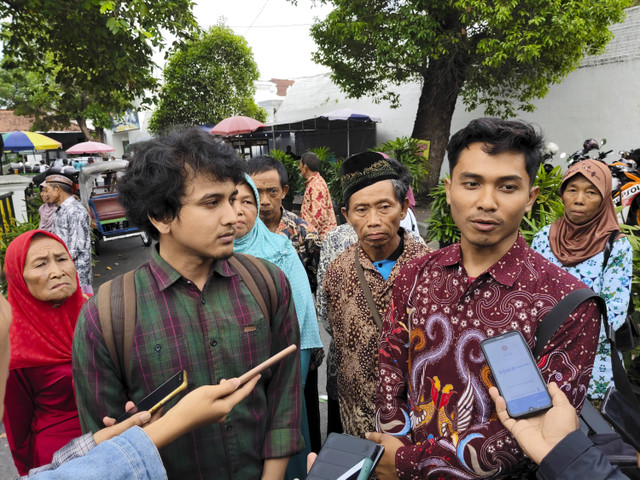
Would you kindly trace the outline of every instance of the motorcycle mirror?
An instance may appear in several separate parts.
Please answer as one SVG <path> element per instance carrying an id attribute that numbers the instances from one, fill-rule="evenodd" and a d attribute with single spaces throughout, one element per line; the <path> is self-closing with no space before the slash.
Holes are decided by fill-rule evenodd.
<path id="1" fill-rule="evenodd" d="M 548 142 L 545 146 L 543 150 L 543 153 L 547 155 L 554 155 L 558 152 L 559 148 L 558 145 L 552 142 Z"/>
<path id="2" fill-rule="evenodd" d="M 604 146 L 607 142 L 607 139 L 606 138 L 602 138 L 601 143 L 600 141 L 600 146 Z"/>

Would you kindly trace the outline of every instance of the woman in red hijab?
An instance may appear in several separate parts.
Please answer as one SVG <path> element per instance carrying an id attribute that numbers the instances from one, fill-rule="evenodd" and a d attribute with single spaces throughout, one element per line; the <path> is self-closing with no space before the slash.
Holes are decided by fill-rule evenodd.
<path id="1" fill-rule="evenodd" d="M 20 474 L 25 476 L 31 468 L 50 463 L 54 452 L 81 434 L 72 382 L 72 338 L 79 312 L 86 299 L 81 292 L 75 267 L 66 247 L 58 236 L 42 230 L 35 230 L 20 235 L 8 246 L 5 257 L 5 269 L 8 285 L 8 296 L 13 318 L 10 330 L 11 356 L 5 403 L 5 428 L 14 462 Z"/>

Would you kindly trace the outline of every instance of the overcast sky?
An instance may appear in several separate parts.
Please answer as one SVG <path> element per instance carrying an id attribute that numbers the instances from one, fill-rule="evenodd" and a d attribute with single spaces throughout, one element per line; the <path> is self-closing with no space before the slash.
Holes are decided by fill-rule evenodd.
<path id="1" fill-rule="evenodd" d="M 312 0 L 298 0 L 297 7 L 287 0 L 196 0 L 194 12 L 199 24 L 204 28 L 216 24 L 222 16 L 226 25 L 231 27 L 236 33 L 245 37 L 251 47 L 260 72 L 260 80 L 267 80 L 273 78 L 293 78 L 314 75 L 329 71 L 326 67 L 314 64 L 311 59 L 311 53 L 317 48 L 309 35 L 309 29 L 315 16 L 322 19 L 331 11 L 330 7 L 324 5 L 312 6 Z"/>

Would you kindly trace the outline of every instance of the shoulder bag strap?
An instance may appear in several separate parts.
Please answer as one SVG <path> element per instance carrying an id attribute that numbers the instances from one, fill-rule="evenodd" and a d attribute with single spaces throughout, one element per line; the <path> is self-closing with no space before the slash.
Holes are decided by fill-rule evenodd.
<path id="1" fill-rule="evenodd" d="M 613 246 L 618 236 L 622 232 L 618 231 L 613 231 L 610 235 L 603 251 L 604 255 L 604 259 L 602 269 L 604 271 L 607 265 Z"/>
<path id="2" fill-rule="evenodd" d="M 546 344 L 560 327 L 564 321 L 580 304 L 588 299 L 593 298 L 599 305 L 601 312 L 604 312 L 604 318 L 606 318 L 606 307 L 603 299 L 592 290 L 588 288 L 581 288 L 571 292 L 566 296 L 557 304 L 553 308 L 543 319 L 536 332 L 536 343 L 533 351 L 534 357 L 538 357 Z"/>
<path id="3" fill-rule="evenodd" d="M 115 345 L 112 319 L 111 316 L 111 291 L 112 281 L 108 281 L 99 288 L 97 294 L 97 302 L 99 317 L 99 321 L 105 344 L 112 362 L 117 370 L 121 372 L 121 368 L 119 359 Z"/>
<path id="4" fill-rule="evenodd" d="M 370 288 L 365 278 L 364 270 L 359 260 L 359 249 L 356 245 L 355 252 L 355 265 L 358 276 L 360 283 L 362 289 L 372 315 L 375 322 L 379 330 L 383 329 L 382 328 L 382 321 L 381 316 L 378 310 L 376 305 Z"/>
<path id="5" fill-rule="evenodd" d="M 123 366 L 122 371 L 127 382 L 127 385 L 131 385 L 130 372 L 130 359 L 136 323 L 136 312 L 137 308 L 136 301 L 136 291 L 135 286 L 134 271 L 129 271 L 123 275 L 122 279 L 124 320 L 123 331 Z"/>
<path id="6" fill-rule="evenodd" d="M 271 317 L 271 311 L 267 305 L 265 293 L 259 287 L 255 279 L 262 279 L 260 283 L 266 282 L 262 273 L 254 263 L 245 255 L 236 253 L 228 260 L 232 267 L 236 270 L 258 304 L 262 312 L 264 317 L 270 321 Z M 253 270 L 253 274 L 249 270 L 249 269 Z"/>

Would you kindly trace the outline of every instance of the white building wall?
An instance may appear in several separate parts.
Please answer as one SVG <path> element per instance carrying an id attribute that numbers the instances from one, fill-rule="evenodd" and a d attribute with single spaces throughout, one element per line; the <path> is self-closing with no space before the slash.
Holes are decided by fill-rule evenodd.
<path id="1" fill-rule="evenodd" d="M 610 27 L 615 37 L 608 45 L 604 54 L 594 57 L 587 57 L 580 68 L 568 75 L 561 84 L 553 85 L 546 97 L 534 102 L 537 108 L 533 113 L 521 112 L 517 117 L 538 124 L 545 133 L 547 140 L 557 143 L 561 151 L 569 154 L 580 148 L 586 138 L 607 138 L 606 150 L 627 150 L 640 147 L 640 6 L 627 10 L 627 21 Z M 377 125 L 377 142 L 381 143 L 400 136 L 411 136 L 421 88 L 418 82 L 404 84 L 396 89 L 400 94 L 401 108 L 391 109 L 388 102 L 374 103 L 372 98 L 348 99 L 330 79 L 328 73 L 296 80 L 275 115 L 275 122 L 280 123 L 312 118 L 326 112 L 346 107 L 353 107 L 381 117 L 383 121 Z M 467 111 L 459 99 L 452 122 L 451 134 L 466 125 L 470 120 L 485 115 L 481 110 Z M 442 170 L 443 174 L 449 170 L 445 159 Z M 556 164 L 562 162 L 556 157 Z"/>

